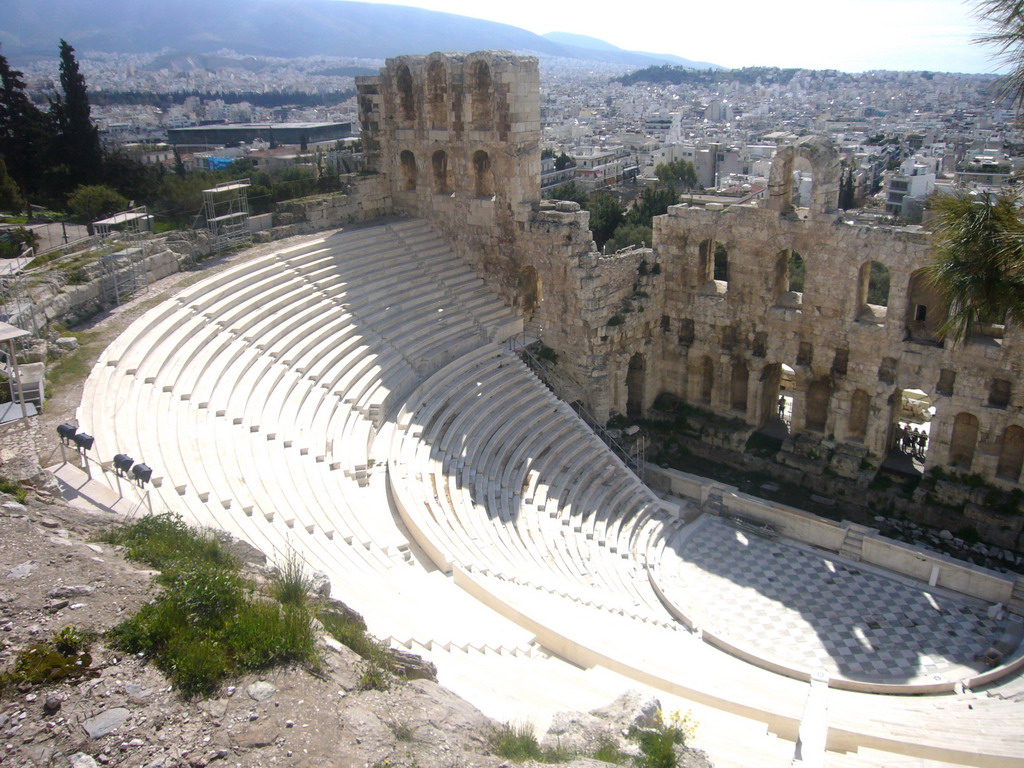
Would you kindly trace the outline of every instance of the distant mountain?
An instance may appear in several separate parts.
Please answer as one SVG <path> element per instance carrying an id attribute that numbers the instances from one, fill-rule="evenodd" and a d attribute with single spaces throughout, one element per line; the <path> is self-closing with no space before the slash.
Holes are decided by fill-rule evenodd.
<path id="1" fill-rule="evenodd" d="M 541 36 L 556 43 L 566 45 L 595 50 L 612 51 L 621 51 L 624 50 L 607 42 L 593 37 L 565 32 L 549 32 Z"/>
<path id="2" fill-rule="evenodd" d="M 576 49 L 597 52 L 602 56 L 602 60 L 611 60 L 611 57 L 619 57 L 622 63 L 651 65 L 656 64 L 669 64 L 698 69 L 725 69 L 721 65 L 705 62 L 691 60 L 671 54 L 661 54 L 637 51 L 627 51 L 597 38 L 565 32 L 550 32 L 542 36 L 553 42 Z"/>
<path id="3" fill-rule="evenodd" d="M 64 38 L 80 52 L 149 53 L 166 49 L 198 55 L 229 49 L 241 54 L 291 58 L 320 55 L 378 58 L 436 51 L 469 51 L 497 49 L 639 66 L 667 63 L 687 63 L 683 58 L 626 52 L 604 43 L 604 48 L 593 48 L 594 38 L 577 37 L 588 45 L 561 43 L 516 27 L 467 17 L 402 6 L 331 0 L 182 0 L 171 3 L 154 0 L 0 0 L 0 52 L 14 62 L 37 56 L 56 58 L 59 39 Z"/>

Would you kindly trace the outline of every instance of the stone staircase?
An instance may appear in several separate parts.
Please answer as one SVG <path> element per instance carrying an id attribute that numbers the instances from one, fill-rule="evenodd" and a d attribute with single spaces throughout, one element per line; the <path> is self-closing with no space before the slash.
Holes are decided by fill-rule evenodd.
<path id="1" fill-rule="evenodd" d="M 864 538 L 872 533 L 873 529 L 857 524 L 849 523 L 839 553 L 842 556 L 852 561 L 859 562 L 862 557 Z"/>
<path id="2" fill-rule="evenodd" d="M 1015 581 L 1011 595 L 1007 605 L 1008 610 L 1019 615 L 1024 615 L 1024 577 L 1018 576 Z"/>

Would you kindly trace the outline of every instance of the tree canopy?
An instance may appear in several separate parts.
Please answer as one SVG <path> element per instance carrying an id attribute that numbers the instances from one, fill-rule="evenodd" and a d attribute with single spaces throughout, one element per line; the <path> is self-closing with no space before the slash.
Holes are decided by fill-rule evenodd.
<path id="1" fill-rule="evenodd" d="M 925 272 L 948 308 L 948 317 L 941 331 L 956 343 L 969 339 L 978 323 L 1024 322 L 1024 225 L 1019 218 L 1015 196 L 1004 195 L 994 199 L 986 195 L 979 198 L 969 194 L 939 196 L 932 201 L 932 209 L 936 212 L 934 257 Z"/>

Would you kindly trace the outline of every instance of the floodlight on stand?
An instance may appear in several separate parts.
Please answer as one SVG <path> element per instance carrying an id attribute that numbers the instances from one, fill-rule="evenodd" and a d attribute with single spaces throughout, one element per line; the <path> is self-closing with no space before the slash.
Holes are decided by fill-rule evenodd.
<path id="1" fill-rule="evenodd" d="M 61 424 L 57 426 L 57 432 L 61 439 L 65 444 L 69 444 L 74 438 L 77 432 L 77 426 L 70 424 Z"/>
<path id="2" fill-rule="evenodd" d="M 113 463 L 117 471 L 123 474 L 127 474 L 134 462 L 134 459 L 126 454 L 121 453 L 114 455 Z"/>
<path id="3" fill-rule="evenodd" d="M 141 484 L 144 484 L 150 481 L 152 474 L 152 469 L 147 465 L 140 462 L 133 467 L 131 471 L 136 480 Z"/>
<path id="4" fill-rule="evenodd" d="M 78 432 L 72 438 L 77 447 L 84 450 L 88 450 L 92 448 L 94 441 L 94 437 L 84 432 Z"/>

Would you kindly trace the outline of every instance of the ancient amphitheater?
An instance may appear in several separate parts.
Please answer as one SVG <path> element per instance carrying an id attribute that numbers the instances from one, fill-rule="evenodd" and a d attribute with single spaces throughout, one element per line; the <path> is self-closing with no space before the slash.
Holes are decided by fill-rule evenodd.
<path id="1" fill-rule="evenodd" d="M 153 467 L 152 504 L 244 539 L 277 559 L 292 551 L 331 580 L 333 592 L 364 614 L 373 633 L 436 662 L 442 682 L 495 718 L 546 723 L 554 711 L 596 708 L 631 687 L 654 690 L 668 708 L 692 709 L 701 724 L 696 741 L 719 766 L 1024 765 L 1019 616 L 991 608 L 1020 599 L 1011 580 L 798 512 L 720 489 L 713 505 L 704 504 L 716 486 L 680 473 L 672 479 L 677 495 L 655 494 L 519 359 L 525 317 L 544 318 L 545 340 L 574 357 L 566 338 L 605 326 L 562 311 L 582 291 L 578 272 L 595 266 L 584 215 L 568 204 L 540 204 L 533 179 L 539 167 L 536 62 L 502 53 L 401 58 L 360 84 L 364 137 L 378 173 L 360 180 L 344 201 L 347 226 L 325 214 L 320 233 L 266 255 L 240 259 L 147 312 L 103 353 L 88 380 L 78 416 L 81 428 L 95 435 L 105 463 L 122 451 Z M 637 253 L 605 263 L 606 273 L 635 276 Z M 995 648 L 994 667 L 975 659 Z M 784 535 L 766 537 L 763 521 Z"/>

